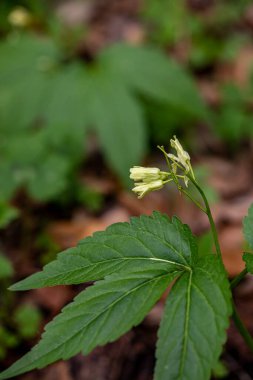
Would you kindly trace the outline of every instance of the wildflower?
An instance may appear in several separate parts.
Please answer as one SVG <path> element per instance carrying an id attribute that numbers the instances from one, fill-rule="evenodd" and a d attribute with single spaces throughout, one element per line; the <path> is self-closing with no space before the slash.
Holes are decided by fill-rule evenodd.
<path id="1" fill-rule="evenodd" d="M 147 167 L 134 166 L 134 167 L 130 169 L 130 178 L 136 181 L 150 182 L 158 180 L 163 180 L 167 178 L 168 177 L 168 173 L 160 171 L 160 169 L 159 168 Z"/>
<path id="2" fill-rule="evenodd" d="M 25 27 L 29 25 L 31 21 L 31 14 L 23 7 L 19 6 L 19 7 L 14 8 L 14 10 L 10 12 L 10 13 L 8 16 L 8 20 L 11 25 L 15 27 L 19 27 L 21 28 Z"/>
<path id="3" fill-rule="evenodd" d="M 142 167 L 136 166 L 130 169 L 130 178 L 136 181 L 135 186 L 132 190 L 133 192 L 137 193 L 139 198 L 141 198 L 149 192 L 161 189 L 164 185 L 166 183 L 173 179 L 169 179 L 170 174 L 166 172 L 162 172 L 159 168 L 149 167 Z"/>
<path id="4" fill-rule="evenodd" d="M 168 156 L 172 161 L 172 170 L 175 175 L 176 175 L 177 171 L 178 168 L 182 169 L 185 173 L 186 175 L 184 177 L 185 185 L 188 186 L 188 183 L 189 179 L 186 174 L 192 174 L 190 175 L 195 179 L 192 167 L 190 162 L 190 158 L 189 153 L 185 151 L 180 143 L 176 137 L 177 136 L 174 136 L 174 140 L 172 139 L 170 140 L 171 146 L 171 147 L 175 149 L 177 155 L 171 154 L 167 154 Z"/>
<path id="5" fill-rule="evenodd" d="M 164 185 L 164 181 L 162 180 L 156 180 L 156 181 L 144 183 L 144 182 L 137 183 L 135 184 L 136 186 L 131 190 L 137 194 L 139 199 L 145 197 L 143 196 L 152 191 L 153 191 L 161 189 Z"/>

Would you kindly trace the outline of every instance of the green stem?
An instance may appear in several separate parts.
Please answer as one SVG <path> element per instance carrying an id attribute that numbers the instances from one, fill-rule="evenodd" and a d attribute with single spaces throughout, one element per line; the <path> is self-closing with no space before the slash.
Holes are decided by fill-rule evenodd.
<path id="1" fill-rule="evenodd" d="M 200 203 L 193 198 L 189 193 L 182 188 L 178 189 L 187 196 L 199 209 L 205 213 L 206 213 L 206 210 L 202 207 Z"/>
<path id="2" fill-rule="evenodd" d="M 164 154 L 166 160 L 167 166 L 168 164 L 169 171 L 172 177 L 172 178 L 177 185 L 178 185 L 178 181 L 177 177 L 173 171 L 167 154 L 165 150 L 164 146 L 159 146 L 159 145 L 157 146 L 160 151 Z"/>
<path id="3" fill-rule="evenodd" d="M 210 224 L 211 228 L 216 249 L 217 254 L 222 262 L 222 258 L 221 251 L 216 228 L 212 215 L 209 204 L 204 192 L 194 179 L 195 178 L 191 177 L 190 178 L 192 182 L 199 192 L 202 197 L 203 200 L 206 208 L 206 213 L 208 217 Z M 233 312 L 232 317 L 237 328 L 244 340 L 247 345 L 251 350 L 253 353 L 253 339 L 241 319 L 236 309 L 234 302 L 232 301 Z M 244 269 L 231 283 L 231 288 L 235 287 L 247 273 L 247 269 Z"/>
<path id="4" fill-rule="evenodd" d="M 245 342 L 252 352 L 253 352 L 253 339 L 242 321 L 237 311 L 234 303 L 232 303 L 233 307 L 233 312 L 232 317 L 237 328 L 243 338 Z"/>
<path id="5" fill-rule="evenodd" d="M 232 317 L 237 328 L 244 340 L 247 345 L 251 350 L 253 353 L 253 339 L 250 334 L 248 330 L 241 319 L 236 309 L 236 307 L 233 301 L 232 302 L 233 312 Z M 248 273 L 246 268 L 238 274 L 231 282 L 230 287 L 232 289 L 237 286 L 239 282 L 243 279 L 246 274 Z"/>
<path id="6" fill-rule="evenodd" d="M 215 245 L 216 251 L 218 256 L 222 261 L 222 258 L 221 251 L 216 228 L 211 211 L 208 201 L 203 190 L 202 189 L 194 179 L 192 176 L 189 176 L 190 179 L 196 188 L 199 192 L 204 202 L 206 209 L 207 210 L 205 210 L 208 217 L 211 228 L 212 233 Z"/>
<path id="7" fill-rule="evenodd" d="M 238 274 L 231 282 L 230 285 L 231 289 L 235 288 L 238 284 L 245 276 L 248 272 L 246 268 Z"/>

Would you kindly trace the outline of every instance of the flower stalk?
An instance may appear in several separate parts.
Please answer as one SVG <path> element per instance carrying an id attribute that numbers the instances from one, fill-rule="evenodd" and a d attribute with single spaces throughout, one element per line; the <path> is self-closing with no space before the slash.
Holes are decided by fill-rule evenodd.
<path id="1" fill-rule="evenodd" d="M 218 238 L 218 234 L 207 198 L 201 187 L 196 180 L 191 164 L 190 155 L 183 148 L 175 135 L 174 138 L 170 140 L 171 147 L 175 150 L 175 154 L 171 153 L 167 153 L 163 146 L 158 146 L 158 147 L 164 155 L 168 166 L 168 172 L 161 171 L 157 168 L 134 167 L 130 169 L 130 178 L 136 181 L 133 191 L 138 194 L 138 197 L 141 198 L 148 193 L 152 191 L 161 189 L 166 183 L 173 181 L 176 185 L 179 191 L 183 193 L 195 203 L 197 207 L 205 213 L 208 217 L 217 255 L 224 266 L 222 258 L 221 250 Z M 234 302 L 232 302 L 233 310 L 232 318 L 239 332 L 248 346 L 253 351 L 253 339 L 241 319 L 236 309 Z M 195 200 L 187 190 L 189 182 L 191 182 L 200 194 L 204 204 L 204 207 L 196 200 Z M 231 289 L 238 285 L 238 284 L 247 273 L 246 267 L 230 284 Z M 182 180 L 186 188 L 186 189 L 181 185 Z"/>

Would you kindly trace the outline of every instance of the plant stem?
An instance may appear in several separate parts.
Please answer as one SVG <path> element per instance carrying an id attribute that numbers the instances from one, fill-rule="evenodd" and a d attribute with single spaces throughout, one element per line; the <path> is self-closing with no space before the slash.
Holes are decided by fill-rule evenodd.
<path id="1" fill-rule="evenodd" d="M 200 210 L 207 214 L 206 209 L 203 208 L 200 203 L 193 198 L 189 193 L 182 188 L 180 188 L 180 192 L 184 193 Z"/>
<path id="2" fill-rule="evenodd" d="M 235 288 L 238 284 L 245 276 L 248 272 L 246 268 L 242 271 L 231 281 L 230 286 L 231 289 Z"/>
<path id="3" fill-rule="evenodd" d="M 232 301 L 233 311 L 232 317 L 237 328 L 243 338 L 245 342 L 252 352 L 253 352 L 253 339 L 242 321 L 237 311 L 234 303 Z"/>
<path id="4" fill-rule="evenodd" d="M 206 213 L 208 217 L 210 224 L 213 237 L 216 249 L 217 255 L 223 263 L 222 258 L 221 251 L 216 228 L 212 215 L 208 201 L 201 187 L 197 183 L 194 178 L 190 176 L 191 181 L 199 192 L 204 202 L 206 209 Z M 241 319 L 236 309 L 234 302 L 232 301 L 233 312 L 232 317 L 237 328 L 242 337 L 249 348 L 253 353 L 253 339 Z M 231 284 L 231 288 L 234 288 L 241 280 L 245 276 L 247 272 L 246 267 L 239 275 L 235 277 Z"/>
<path id="5" fill-rule="evenodd" d="M 213 237 L 217 254 L 218 256 L 221 260 L 222 262 L 222 258 L 221 251 L 216 228 L 211 211 L 208 201 L 203 190 L 202 189 L 194 179 L 191 175 L 189 178 L 191 178 L 190 179 L 196 188 L 199 192 L 204 202 L 206 209 L 205 211 L 208 217 L 210 224 Z"/>

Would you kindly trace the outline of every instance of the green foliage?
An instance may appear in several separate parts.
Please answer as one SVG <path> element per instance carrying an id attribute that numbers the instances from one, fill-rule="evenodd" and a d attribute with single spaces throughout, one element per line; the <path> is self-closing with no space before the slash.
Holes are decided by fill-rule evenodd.
<path id="1" fill-rule="evenodd" d="M 168 299 L 160 330 L 157 354 L 158 360 L 155 379 L 192 379 L 205 380 L 209 378 L 212 369 L 216 364 L 224 342 L 230 308 L 230 294 L 229 285 L 223 265 L 215 255 L 207 255 L 199 257 L 195 239 L 188 226 L 184 225 L 176 218 L 170 219 L 166 216 L 156 212 L 150 217 L 132 218 L 130 223 L 120 223 L 112 225 L 105 232 L 99 232 L 81 241 L 77 247 L 60 254 L 56 261 L 46 266 L 43 271 L 15 284 L 12 289 L 21 290 L 61 284 L 72 284 L 101 279 L 92 286 L 82 292 L 47 326 L 40 342 L 27 354 L 0 375 L 0 379 L 6 379 L 36 368 L 41 368 L 59 359 L 66 359 L 80 352 L 87 354 L 98 345 L 102 345 L 115 340 L 134 326 L 140 323 L 174 278 L 177 278 Z"/>
<path id="2" fill-rule="evenodd" d="M 131 274 L 110 276 L 81 293 L 75 298 L 74 302 L 63 309 L 61 314 L 55 318 L 53 322 L 48 325 L 41 341 L 32 351 L 14 365 L 7 376 L 11 377 L 28 370 L 39 367 L 42 367 L 62 358 L 66 359 L 82 351 L 85 355 L 95 347 L 117 339 L 121 335 L 126 332 L 133 326 L 139 323 L 164 291 L 173 277 L 173 275 L 169 275 L 164 272 L 154 270 Z M 131 315 L 127 314 L 130 307 L 131 309 Z"/>
<path id="3" fill-rule="evenodd" d="M 37 308 L 31 305 L 27 304 L 28 305 L 22 305 L 17 309 L 15 311 L 14 318 L 14 322 L 15 322 L 20 336 L 26 339 L 33 338 L 38 333 L 39 327 L 41 323 L 41 314 Z"/>
<path id="4" fill-rule="evenodd" d="M 248 215 L 244 218 L 243 223 L 243 231 L 245 239 L 247 242 L 250 248 L 253 249 L 253 203 L 248 210 Z"/>
<path id="5" fill-rule="evenodd" d="M 180 0 L 174 2 L 166 0 L 146 0 L 144 3 L 144 8 L 142 14 L 145 21 L 150 24 L 151 29 L 150 38 L 156 42 L 163 44 L 167 44 L 176 43 L 180 39 L 185 36 L 187 31 L 188 19 L 188 13 L 186 9 L 186 5 L 184 1 Z"/>
<path id="6" fill-rule="evenodd" d="M 249 108 L 247 103 L 247 99 L 246 92 L 241 91 L 239 88 L 232 84 L 224 86 L 222 90 L 222 103 L 220 109 L 217 114 L 214 121 L 215 128 L 215 132 L 224 140 L 228 142 L 233 148 L 237 142 L 243 138 L 250 137 L 251 133 L 251 129 L 249 126 L 252 122 L 252 112 Z"/>
<path id="7" fill-rule="evenodd" d="M 213 237 L 211 231 L 209 231 L 198 237 L 198 242 L 199 254 L 200 256 L 208 254 L 214 253 L 214 246 Z"/>
<path id="8" fill-rule="evenodd" d="M 13 285 L 10 290 L 25 290 L 48 286 L 75 284 L 102 279 L 106 275 L 114 273 L 135 272 L 140 266 L 143 270 L 151 268 L 165 268 L 169 272 L 184 270 L 187 265 L 190 265 L 197 252 L 196 244 L 188 228 L 181 223 L 178 219 L 174 218 L 170 224 L 167 216 L 162 216 L 158 213 L 154 213 L 152 218 L 144 216 L 137 218 L 132 218 L 130 223 L 120 223 L 111 225 L 105 232 L 97 232 L 92 236 L 80 241 L 77 247 L 69 249 L 59 254 L 57 260 L 52 262 L 45 266 L 43 271 L 35 274 Z M 182 253 L 181 246 L 183 241 L 184 249 Z"/>
<path id="9" fill-rule="evenodd" d="M 103 195 L 99 192 L 95 190 L 88 186 L 83 186 L 79 185 L 78 187 L 77 185 L 77 194 L 76 196 L 78 200 L 81 204 L 85 205 L 87 209 L 94 212 L 98 211 L 102 208 L 104 201 Z"/>
<path id="10" fill-rule="evenodd" d="M 246 265 L 246 268 L 248 272 L 249 273 L 253 274 L 253 253 L 244 253 L 243 255 L 243 259 Z"/>
<path id="11" fill-rule="evenodd" d="M 6 291 L 6 285 L 8 286 L 14 274 L 14 270 L 10 260 L 1 254 L 0 257 L 0 284 L 1 288 L 0 311 L 0 359 L 4 359 L 10 350 L 17 347 L 26 340 L 33 338 L 37 335 L 41 321 L 41 314 L 38 308 L 34 306 L 21 304 L 16 308 L 16 300 L 13 295 Z"/>
<path id="12" fill-rule="evenodd" d="M 4 359 L 7 353 L 7 350 L 12 348 L 18 345 L 18 340 L 19 342 L 17 335 L 10 331 L 0 324 L 0 359 Z"/>
<path id="13" fill-rule="evenodd" d="M 238 50 L 245 41 L 245 34 L 238 35 L 238 29 L 234 34 L 233 25 L 237 23 L 243 15 L 247 6 L 250 4 L 250 0 L 242 1 L 230 1 L 222 0 L 211 5 L 211 11 L 204 14 L 199 14 L 189 7 L 186 0 L 179 0 L 175 2 L 168 0 L 146 0 L 143 5 L 142 17 L 147 24 L 149 32 L 149 37 L 151 41 L 162 45 L 175 46 L 183 41 L 184 46 L 189 47 L 186 51 L 189 63 L 196 69 L 201 69 L 209 66 L 218 61 L 229 60 L 235 57 Z"/>
<path id="14" fill-rule="evenodd" d="M 34 306 L 21 304 L 17 309 L 13 309 L 13 301 L 8 305 L 1 305 L 0 326 L 0 359 L 4 359 L 7 355 L 8 351 L 18 346 L 25 340 L 33 338 L 38 334 L 41 321 L 42 317 L 40 312 L 38 308 Z"/>
<path id="15" fill-rule="evenodd" d="M 9 205 L 8 203 L 3 201 L 2 203 L 0 200 L 0 229 L 3 228 L 4 228 L 12 221 L 18 217 L 19 213 L 17 209 Z"/>
<path id="16" fill-rule="evenodd" d="M 111 167 L 127 182 L 128 168 L 143 158 L 147 146 L 147 136 L 142 98 L 174 108 L 190 118 L 197 119 L 206 118 L 206 109 L 190 77 L 174 62 L 157 50 L 146 47 L 133 47 L 125 45 L 118 45 L 107 48 L 98 56 L 94 63 L 88 64 L 77 59 L 67 60 L 62 50 L 51 39 L 35 37 L 32 33 L 21 35 L 10 35 L 0 46 L 0 128 L 2 160 L 0 166 L 0 179 L 1 197 L 8 200 L 19 187 L 25 187 L 33 198 L 40 200 L 54 199 L 66 189 L 70 173 L 74 172 L 84 156 L 84 139 L 91 128 L 95 131 L 106 158 Z"/>
<path id="17" fill-rule="evenodd" d="M 222 361 L 219 360 L 213 369 L 212 372 L 215 377 L 216 378 L 221 379 L 226 377 L 227 375 L 228 377 L 229 372 L 225 365 Z"/>
<path id="18" fill-rule="evenodd" d="M 4 255 L 0 254 L 0 280 L 8 278 L 13 276 L 14 271 L 11 263 Z"/>
<path id="19" fill-rule="evenodd" d="M 249 246 L 252 251 L 253 249 L 253 204 L 249 207 L 248 214 L 244 219 L 243 222 L 243 231 L 245 239 Z M 248 252 L 243 254 L 243 259 L 246 265 L 246 268 L 249 273 L 253 274 L 253 253 Z"/>
<path id="20" fill-rule="evenodd" d="M 217 257 L 213 255 L 207 255 L 198 261 L 194 266 L 190 272 L 185 272 L 175 283 L 168 298 L 158 335 L 159 336 L 157 348 L 157 364 L 155 374 L 155 379 L 160 380 L 170 379 L 173 380 L 186 379 L 190 380 L 195 379 L 210 379 L 211 370 L 216 364 L 220 354 L 222 345 L 226 339 L 226 335 L 225 331 L 228 326 L 228 321 L 227 317 L 231 312 L 230 293 L 227 278 L 223 265 Z"/>

